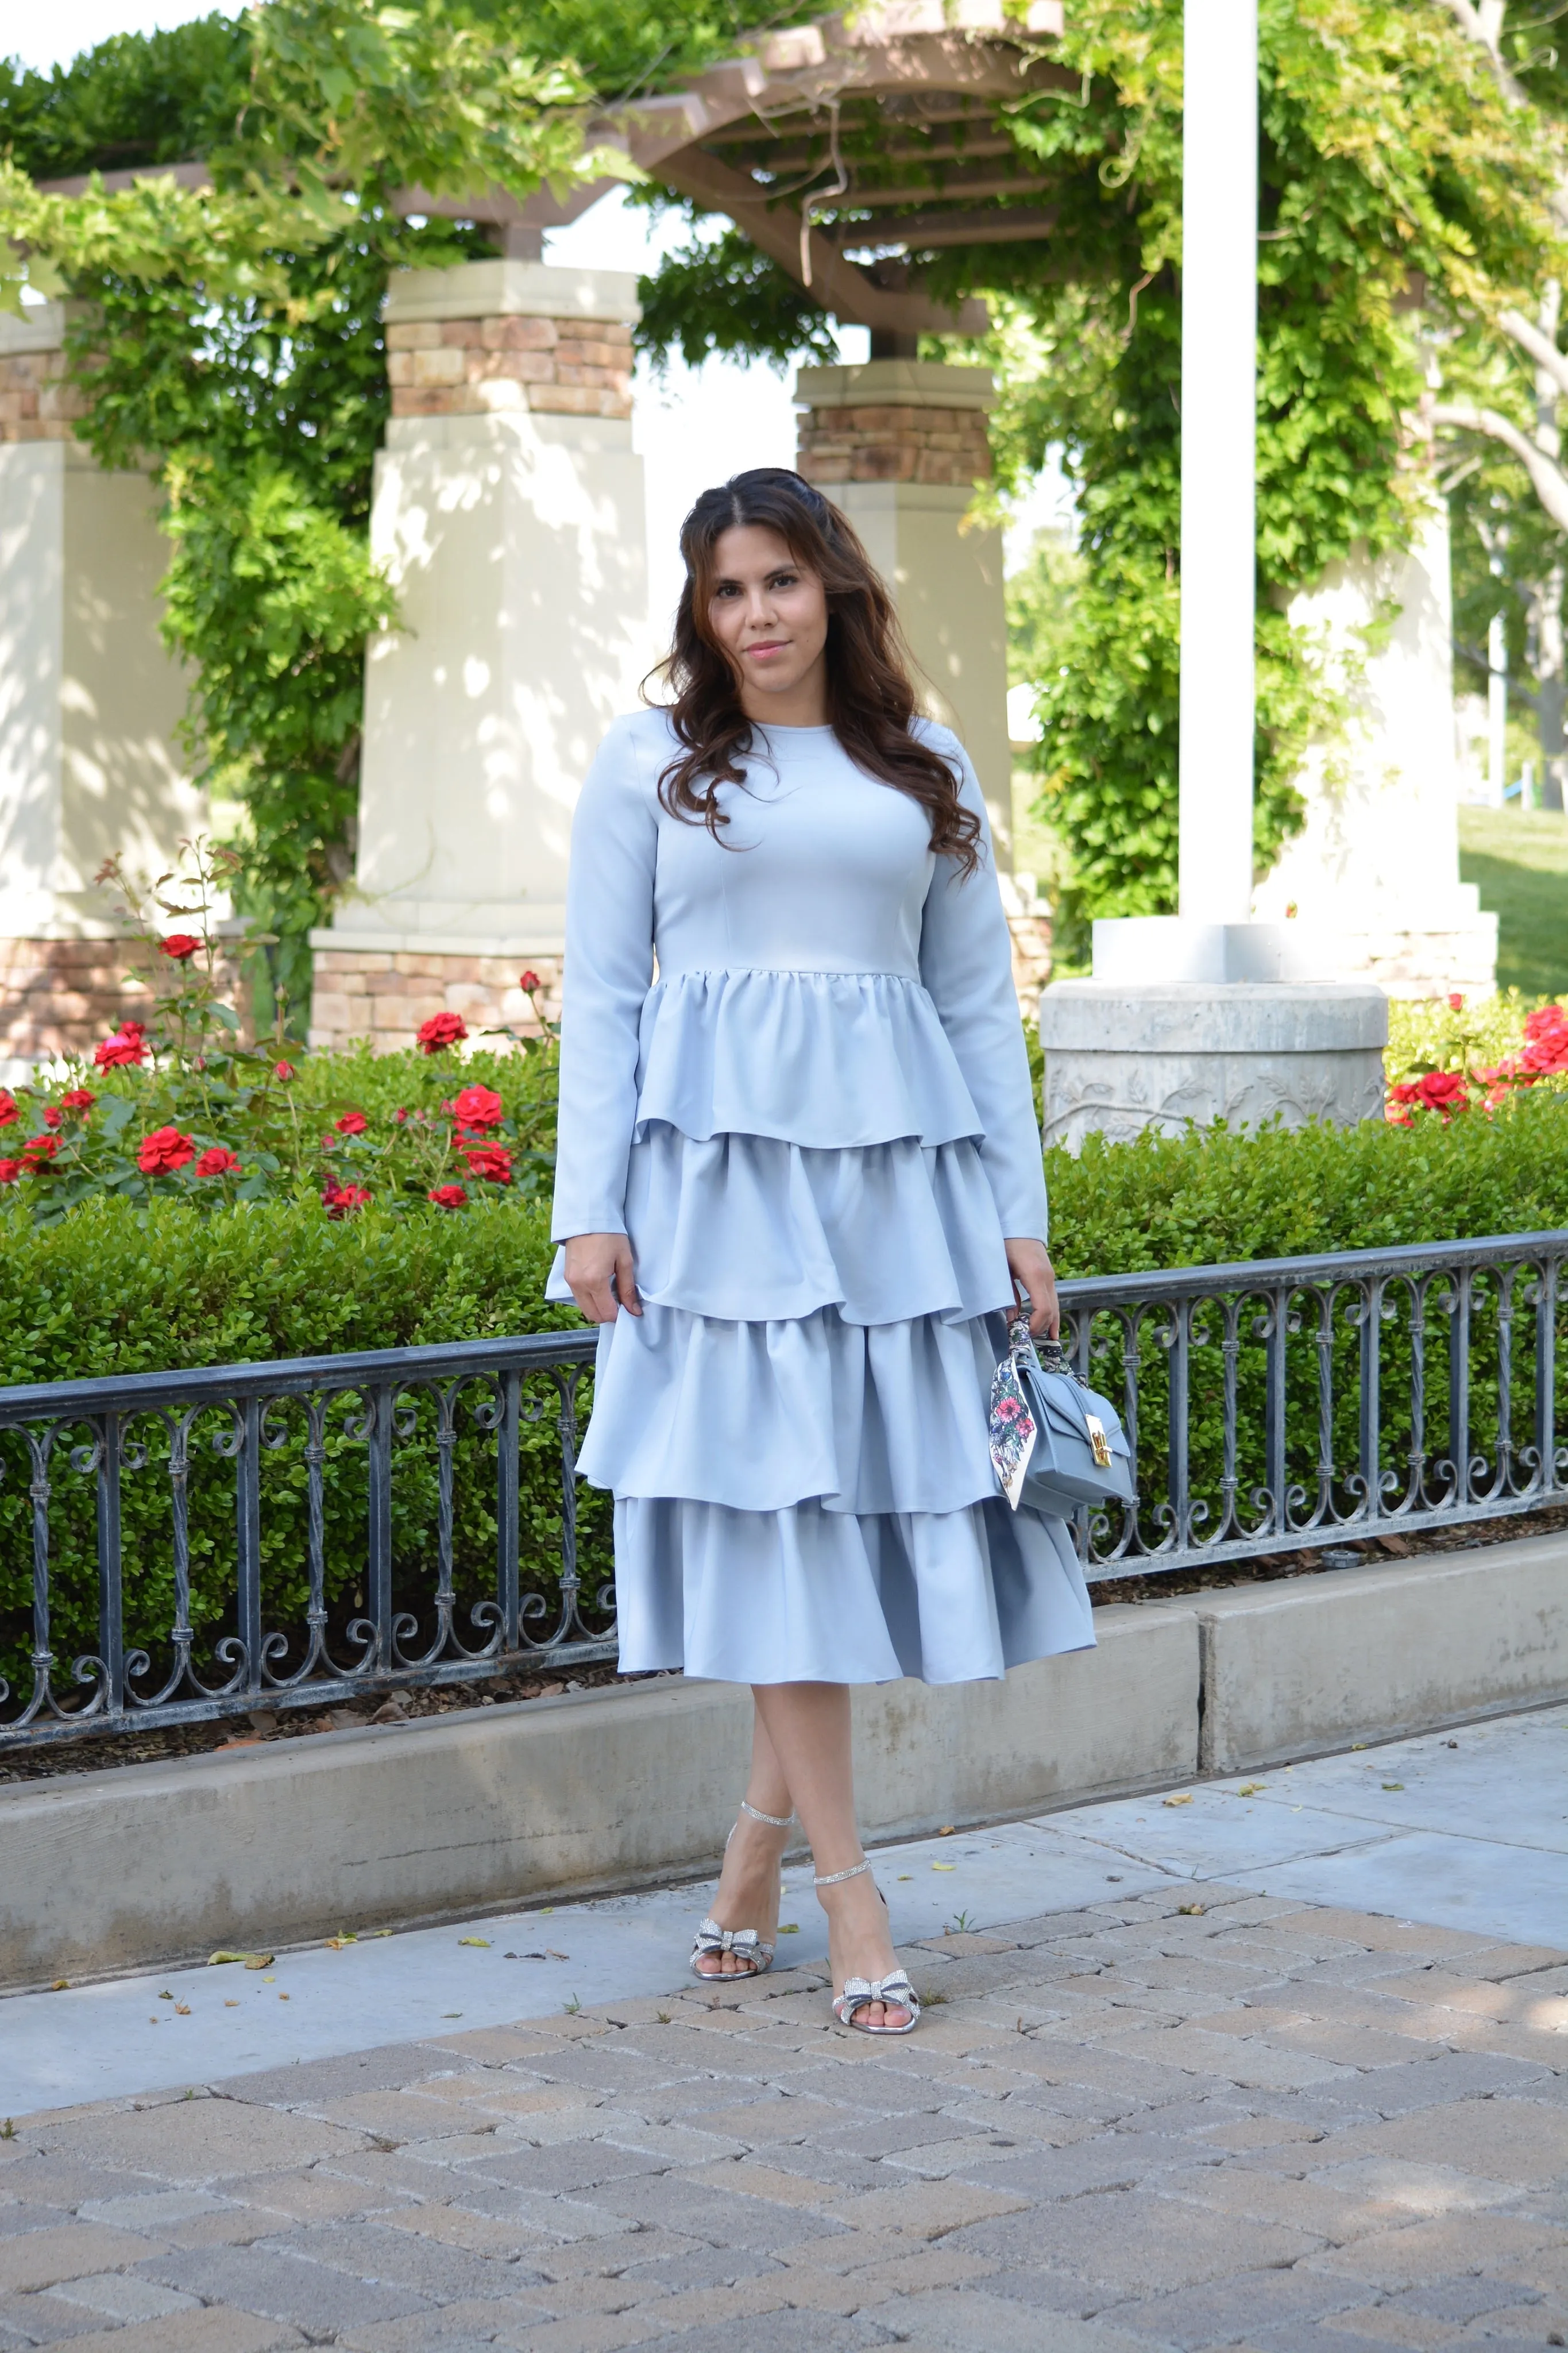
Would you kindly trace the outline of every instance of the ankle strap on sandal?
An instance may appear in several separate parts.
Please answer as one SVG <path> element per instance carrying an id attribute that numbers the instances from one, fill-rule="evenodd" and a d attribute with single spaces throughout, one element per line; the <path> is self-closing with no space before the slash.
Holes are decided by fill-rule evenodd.
<path id="1" fill-rule="evenodd" d="M 757 1821 L 774 1828 L 785 1829 L 791 1826 L 795 1820 L 794 1814 L 781 1818 L 773 1816 L 753 1806 L 743 1798 L 740 1802 L 739 1811 Z"/>
<path id="2" fill-rule="evenodd" d="M 814 1876 L 814 1887 L 819 1888 L 841 1883 L 869 1873 L 873 1867 L 868 1859 L 863 1859 L 860 1862 L 850 1868 L 832 1873 Z"/>

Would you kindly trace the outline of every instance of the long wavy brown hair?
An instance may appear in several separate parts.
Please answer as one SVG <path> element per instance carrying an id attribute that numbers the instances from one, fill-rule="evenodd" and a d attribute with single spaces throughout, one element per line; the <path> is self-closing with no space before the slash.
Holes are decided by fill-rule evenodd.
<path id="1" fill-rule="evenodd" d="M 849 522 L 816 487 L 789 469 L 762 468 L 743 472 L 701 494 L 684 522 L 679 541 L 687 575 L 677 610 L 671 651 L 655 672 L 674 691 L 668 707 L 676 736 L 684 748 L 659 777 L 660 799 L 672 816 L 704 824 L 718 840 L 728 819 L 718 800 L 718 786 L 746 781 L 741 762 L 753 747 L 753 727 L 741 707 L 739 672 L 710 628 L 709 612 L 716 577 L 717 542 L 731 527 L 762 526 L 779 533 L 798 565 L 821 580 L 827 605 L 827 717 L 843 748 L 861 770 L 915 799 L 929 815 L 932 851 L 952 857 L 964 875 L 977 865 L 981 821 L 960 799 L 959 778 L 950 762 L 910 732 L 917 701 L 890 597 Z"/>

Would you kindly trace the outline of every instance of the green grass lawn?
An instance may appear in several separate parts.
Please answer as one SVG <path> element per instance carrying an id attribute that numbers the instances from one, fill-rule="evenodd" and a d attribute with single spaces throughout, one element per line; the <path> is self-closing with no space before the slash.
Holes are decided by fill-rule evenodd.
<path id="1" fill-rule="evenodd" d="M 1559 996 L 1568 986 L 1568 816 L 1556 812 L 1527 812 L 1462 806 L 1458 813 L 1461 879 L 1478 884 L 1482 906 L 1500 914 L 1499 988 L 1517 987 L 1525 997 Z"/>

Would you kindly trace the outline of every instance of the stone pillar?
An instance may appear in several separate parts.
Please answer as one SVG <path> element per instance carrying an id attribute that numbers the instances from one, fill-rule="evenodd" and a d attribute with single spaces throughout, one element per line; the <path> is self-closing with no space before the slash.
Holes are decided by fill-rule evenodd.
<path id="1" fill-rule="evenodd" d="M 1307 822 L 1256 892 L 1258 916 L 1278 924 L 1290 916 L 1326 937 L 1336 976 L 1367 975 L 1393 995 L 1489 994 L 1495 990 L 1498 918 L 1479 909 L 1478 888 L 1459 881 L 1458 838 L 1459 783 L 1453 707 L 1448 521 L 1446 506 L 1436 503 L 1412 550 L 1373 562 L 1363 555 L 1331 566 L 1320 585 L 1292 599 L 1289 618 L 1316 634 L 1345 674 L 1351 713 L 1343 733 L 1314 748 L 1298 782 L 1307 802 Z"/>
<path id="2" fill-rule="evenodd" d="M 191 784 L 176 744 L 186 682 L 158 635 L 158 586 L 170 554 L 157 529 L 154 492 L 142 473 L 102 471 L 72 431 L 81 397 L 66 377 L 63 306 L 50 303 L 0 321 L 0 1080 L 16 1082 L 38 1059 L 87 1049 L 145 998 L 122 982 L 128 948 L 112 903 L 92 880 L 103 860 L 117 849 L 150 878 L 174 865 L 179 839 L 203 829 L 205 803 Z"/>
<path id="3" fill-rule="evenodd" d="M 1006 710 L 1006 638 L 1001 533 L 990 528 L 963 528 L 976 489 L 993 471 L 985 418 L 995 399 L 990 370 L 880 358 L 859 365 L 801 368 L 795 383 L 801 410 L 798 470 L 830 496 L 850 520 L 895 597 L 902 630 L 924 686 L 926 709 L 958 733 L 973 762 L 991 818 L 1015 945 L 1015 965 L 1021 997 L 1030 1008 L 1051 966 L 1049 913 L 1012 874 L 1012 756 Z"/>
<path id="4" fill-rule="evenodd" d="M 641 465 L 631 448 L 631 327 L 638 314 L 632 276 L 505 259 L 395 275 L 385 309 L 393 413 L 377 468 L 371 543 L 402 596 L 403 626 L 374 640 L 368 651 L 356 881 L 328 929 L 317 932 L 311 1043 L 332 1046 L 361 1036 L 386 1048 L 406 1044 L 429 1014 L 456 1010 L 473 1030 L 531 1018 L 517 977 L 531 967 L 551 991 L 559 978 L 570 824 L 579 786 L 609 721 L 635 705 L 646 632 L 646 548 Z"/>

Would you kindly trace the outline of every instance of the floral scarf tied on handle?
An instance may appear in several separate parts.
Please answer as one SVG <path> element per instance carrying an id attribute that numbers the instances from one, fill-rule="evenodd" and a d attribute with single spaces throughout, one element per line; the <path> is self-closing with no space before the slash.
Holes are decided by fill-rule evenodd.
<path id="1" fill-rule="evenodd" d="M 1000 1483 L 1012 1507 L 1016 1510 L 1038 1433 L 1036 1419 L 1019 1376 L 1019 1356 L 1036 1359 L 1026 1314 L 1016 1314 L 1008 1320 L 1008 1350 L 996 1366 L 991 1390 L 988 1431 L 990 1454 Z"/>

